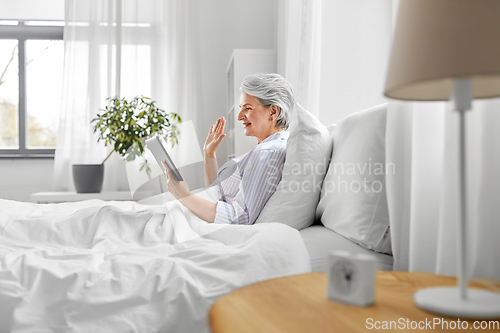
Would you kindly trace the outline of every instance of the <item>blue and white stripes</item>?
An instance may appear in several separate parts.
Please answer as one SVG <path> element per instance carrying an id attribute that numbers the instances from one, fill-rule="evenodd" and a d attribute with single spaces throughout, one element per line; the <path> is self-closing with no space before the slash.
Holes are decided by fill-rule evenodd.
<path id="1" fill-rule="evenodd" d="M 283 130 L 270 136 L 264 140 L 238 162 L 230 161 L 220 168 L 217 179 L 210 185 L 219 187 L 221 197 L 217 204 L 216 212 L 215 223 L 228 224 L 253 224 L 259 215 L 264 206 L 275 191 L 281 179 L 286 153 L 286 141 L 288 137 L 288 133 Z"/>

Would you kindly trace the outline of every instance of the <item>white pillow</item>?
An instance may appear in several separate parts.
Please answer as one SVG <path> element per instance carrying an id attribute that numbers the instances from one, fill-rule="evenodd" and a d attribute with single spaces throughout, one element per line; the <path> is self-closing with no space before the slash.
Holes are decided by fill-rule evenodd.
<path id="1" fill-rule="evenodd" d="M 352 114 L 340 121 L 334 129 L 332 133 L 334 148 L 327 175 L 324 180 L 320 201 L 317 208 L 317 217 L 321 219 L 324 226 L 366 248 L 377 252 L 391 254 L 389 220 L 385 184 L 385 172 L 395 172 L 393 166 L 385 164 L 385 143 L 387 104 L 382 104 L 366 110 Z"/>
<path id="2" fill-rule="evenodd" d="M 276 190 L 267 203 L 255 223 L 272 222 L 278 222 L 286 224 L 299 230 L 309 226 L 314 222 L 315 212 L 319 199 L 322 183 L 330 160 L 332 149 L 332 140 L 326 127 L 312 114 L 297 104 L 292 114 L 289 137 L 287 141 L 286 156 L 282 179 Z"/>

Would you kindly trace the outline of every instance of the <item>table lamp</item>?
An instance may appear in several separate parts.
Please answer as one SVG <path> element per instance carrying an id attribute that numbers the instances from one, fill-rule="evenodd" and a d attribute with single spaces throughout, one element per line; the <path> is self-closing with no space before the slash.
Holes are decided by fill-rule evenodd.
<path id="1" fill-rule="evenodd" d="M 465 114 L 471 107 L 471 98 L 487 98 L 500 97 L 500 0 L 400 0 L 385 88 L 384 95 L 394 99 L 418 101 L 435 101 L 453 99 L 454 108 L 459 115 L 459 179 L 460 211 L 458 223 L 457 261 L 458 273 L 458 285 L 454 287 L 444 287 L 423 289 L 416 292 L 413 297 L 416 305 L 422 309 L 443 315 L 468 318 L 487 318 L 500 316 L 500 293 L 467 288 L 467 277 L 465 227 L 467 223 L 466 199 Z"/>

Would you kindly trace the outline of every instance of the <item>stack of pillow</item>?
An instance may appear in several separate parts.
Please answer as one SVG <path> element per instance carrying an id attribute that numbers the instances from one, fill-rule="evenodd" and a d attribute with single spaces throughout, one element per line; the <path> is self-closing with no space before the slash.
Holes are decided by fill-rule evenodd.
<path id="1" fill-rule="evenodd" d="M 272 222 L 281 222 L 299 230 L 310 226 L 314 221 L 316 209 L 320 196 L 322 184 L 328 167 L 332 151 L 332 140 L 326 127 L 313 115 L 297 103 L 290 122 L 290 133 L 287 141 L 286 156 L 282 179 L 275 192 L 264 207 L 255 223 Z"/>
<path id="2" fill-rule="evenodd" d="M 391 254 L 391 248 L 389 222 L 385 181 L 386 172 L 395 172 L 394 168 L 385 164 L 385 141 L 387 110 L 387 104 L 382 104 L 363 111 L 352 114 L 340 121 L 332 132 L 332 137 L 334 148 L 329 168 L 324 180 L 320 199 L 317 209 L 317 214 L 324 226 L 367 249 L 382 253 Z"/>
<path id="3" fill-rule="evenodd" d="M 332 133 L 312 114 L 298 105 L 293 113 L 289 137 L 287 143 L 286 159 L 282 179 L 276 191 L 265 206 L 256 222 L 281 222 L 299 230 L 310 226 L 316 217 L 324 226 L 363 247 L 381 253 L 391 254 L 389 222 L 385 185 L 385 173 L 396 171 L 385 164 L 385 131 L 387 111 L 387 104 L 384 104 L 350 115 L 342 120 L 334 127 L 330 127 Z"/>

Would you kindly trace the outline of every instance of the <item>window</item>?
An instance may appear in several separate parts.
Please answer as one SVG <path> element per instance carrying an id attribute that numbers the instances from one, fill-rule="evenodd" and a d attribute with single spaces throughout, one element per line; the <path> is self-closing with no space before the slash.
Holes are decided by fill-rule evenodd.
<path id="1" fill-rule="evenodd" d="M 34 21 L 30 22 L 6 21 L 0 21 L 0 156 L 15 157 L 53 157 L 55 150 L 59 117 L 61 104 L 64 48 L 63 37 L 63 22 L 52 22 Z"/>

